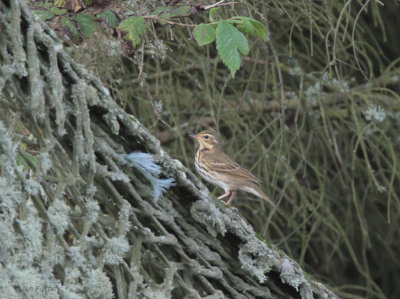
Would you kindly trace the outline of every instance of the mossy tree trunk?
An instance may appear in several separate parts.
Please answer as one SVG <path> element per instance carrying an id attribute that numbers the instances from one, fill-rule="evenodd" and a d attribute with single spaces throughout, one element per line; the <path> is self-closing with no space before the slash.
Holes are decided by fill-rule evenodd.
<path id="1" fill-rule="evenodd" d="M 0 114 L 1 184 L 0 207 L 0 293 L 7 298 L 32 297 L 98 298 L 102 297 L 195 298 L 205 297 L 214 298 L 338 298 L 323 285 L 311 280 L 296 263 L 279 250 L 259 240 L 251 227 L 238 214 L 213 199 L 195 176 L 178 161 L 171 158 L 164 152 L 159 143 L 137 119 L 119 108 L 101 82 L 75 63 L 64 51 L 62 44 L 51 29 L 30 12 L 23 1 L 1 1 L 0 24 Z M 135 151 L 150 153 L 162 168 L 162 177 L 174 179 L 175 183 L 159 200 L 155 201 L 149 180 L 136 168 L 127 166 L 123 158 L 125 154 Z"/>

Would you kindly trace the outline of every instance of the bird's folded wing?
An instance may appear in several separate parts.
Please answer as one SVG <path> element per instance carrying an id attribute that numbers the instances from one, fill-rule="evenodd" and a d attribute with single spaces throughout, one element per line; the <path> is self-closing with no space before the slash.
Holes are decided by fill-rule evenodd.
<path id="1" fill-rule="evenodd" d="M 256 183 L 260 183 L 262 182 L 251 173 L 242 167 L 223 153 L 220 153 L 216 155 L 215 154 L 211 157 L 207 157 L 204 161 L 207 165 L 209 169 L 218 172 L 228 175 L 235 179 L 239 179 L 249 181 Z"/>

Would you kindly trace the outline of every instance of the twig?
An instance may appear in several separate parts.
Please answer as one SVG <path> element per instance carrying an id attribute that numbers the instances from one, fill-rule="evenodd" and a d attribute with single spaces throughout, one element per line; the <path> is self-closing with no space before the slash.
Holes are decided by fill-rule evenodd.
<path id="1" fill-rule="evenodd" d="M 236 2 L 222 3 L 226 0 L 222 0 L 218 2 L 211 5 L 205 6 L 200 6 L 201 9 L 206 10 L 211 9 L 215 7 L 225 6 L 235 4 L 239 2 Z"/>
<path id="2" fill-rule="evenodd" d="M 141 57 L 139 67 L 139 71 L 138 78 L 142 79 L 143 70 L 144 60 L 144 43 L 142 43 L 141 52 Z"/>
<path id="3" fill-rule="evenodd" d="M 149 15 L 151 16 L 143 16 L 143 18 L 153 20 L 160 22 L 164 22 L 170 25 L 174 25 L 188 27 L 196 27 L 197 25 L 186 24 L 182 23 L 175 22 L 160 18 L 158 16 L 154 15 Z"/>
<path id="4" fill-rule="evenodd" d="M 253 59 L 255 58 L 244 56 L 246 57 L 242 57 L 242 59 L 243 61 L 254 62 L 261 65 L 266 65 L 268 63 L 267 60 L 259 59 Z M 270 64 L 272 64 L 271 62 Z"/>
<path id="5" fill-rule="evenodd" d="M 286 98 L 285 95 L 283 79 L 280 63 L 278 56 L 272 43 L 270 43 L 270 46 L 274 56 L 277 70 L 279 82 L 281 94 L 281 104 L 282 102 L 282 105 Z"/>

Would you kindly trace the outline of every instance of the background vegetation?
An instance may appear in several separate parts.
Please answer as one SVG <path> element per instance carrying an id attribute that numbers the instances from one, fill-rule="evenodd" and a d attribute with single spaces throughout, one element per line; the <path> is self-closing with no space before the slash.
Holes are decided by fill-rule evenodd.
<path id="1" fill-rule="evenodd" d="M 329 284 L 339 294 L 346 298 L 400 298 L 399 273 L 400 262 L 399 197 L 400 104 L 399 23 L 397 1 L 334 1 L 262 1 L 252 0 L 221 7 L 214 18 L 226 19 L 236 16 L 249 16 L 267 25 L 267 43 L 257 37 L 249 37 L 249 55 L 242 58 L 242 64 L 234 79 L 219 58 L 215 45 L 198 46 L 192 34 L 193 27 L 167 24 L 154 20 L 146 20 L 146 32 L 136 49 L 122 39 L 121 33 L 109 26 L 98 26 L 92 34 L 79 32 L 69 41 L 74 57 L 94 71 L 109 88 L 114 98 L 129 112 L 133 114 L 158 137 L 169 154 L 193 169 L 195 145 L 186 135 L 211 126 L 221 133 L 225 151 L 265 182 L 263 188 L 280 207 L 285 216 L 280 216 L 259 200 L 248 194 L 240 194 L 233 203 L 264 240 L 278 246 L 295 259 L 313 276 Z M 63 15 L 74 23 L 77 15 L 95 15 L 111 9 L 119 21 L 131 15 L 147 16 L 164 4 L 160 1 L 130 1 L 112 2 L 108 8 L 93 1 L 75 12 L 68 10 Z M 194 8 L 189 16 L 169 20 L 182 24 L 195 25 L 208 22 L 208 12 L 198 8 L 209 3 L 188 3 Z M 71 32 L 55 17 L 48 20 L 65 38 Z M 189 4 L 176 1 L 175 6 Z"/>

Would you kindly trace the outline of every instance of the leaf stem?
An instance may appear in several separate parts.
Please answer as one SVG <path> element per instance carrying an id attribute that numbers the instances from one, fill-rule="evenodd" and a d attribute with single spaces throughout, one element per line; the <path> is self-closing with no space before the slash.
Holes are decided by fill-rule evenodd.
<path id="1" fill-rule="evenodd" d="M 187 24 L 175 22 L 160 18 L 158 16 L 154 15 L 151 15 L 147 16 L 143 16 L 143 18 L 152 20 L 160 22 L 164 22 L 170 25 L 174 25 L 188 27 L 195 27 L 198 25 Z"/>

